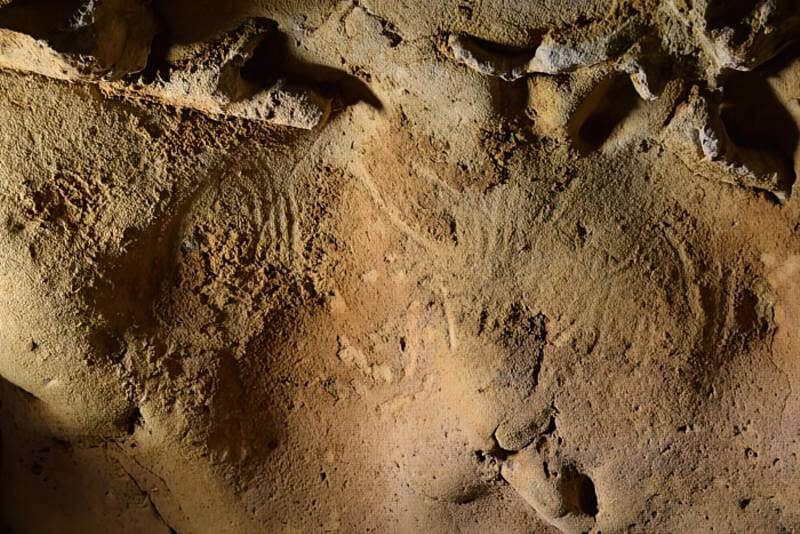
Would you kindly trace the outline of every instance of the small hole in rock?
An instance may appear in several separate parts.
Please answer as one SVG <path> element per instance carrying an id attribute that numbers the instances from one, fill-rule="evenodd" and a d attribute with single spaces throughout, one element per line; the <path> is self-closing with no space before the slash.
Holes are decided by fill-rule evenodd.
<path id="1" fill-rule="evenodd" d="M 564 499 L 564 505 L 568 511 L 572 513 L 586 515 L 594 517 L 599 513 L 598 501 L 594 484 L 591 478 L 580 472 L 574 466 L 567 466 L 562 471 L 562 481 L 559 485 Z"/>
<path id="2" fill-rule="evenodd" d="M 570 130 L 578 148 L 585 154 L 592 152 L 602 147 L 615 131 L 631 114 L 639 105 L 639 98 L 630 80 L 625 76 L 617 76 L 605 80 L 597 85 L 583 102 L 571 120 Z"/>

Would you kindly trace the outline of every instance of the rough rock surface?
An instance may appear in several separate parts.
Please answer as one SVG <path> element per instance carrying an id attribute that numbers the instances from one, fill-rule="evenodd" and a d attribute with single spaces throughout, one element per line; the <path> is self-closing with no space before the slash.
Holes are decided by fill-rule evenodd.
<path id="1" fill-rule="evenodd" d="M 15 532 L 248 533 L 277 532 L 791 532 L 800 530 L 800 208 L 796 179 L 800 161 L 800 2 L 789 0 L 386 1 L 0 0 L 0 419 L 0 528 Z"/>

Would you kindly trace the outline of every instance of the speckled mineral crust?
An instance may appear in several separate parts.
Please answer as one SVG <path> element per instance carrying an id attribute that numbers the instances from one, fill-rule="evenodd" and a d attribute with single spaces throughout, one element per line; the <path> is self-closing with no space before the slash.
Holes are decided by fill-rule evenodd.
<path id="1" fill-rule="evenodd" d="M 0 0 L 0 503 L 0 530 L 19 533 L 560 532 L 792 532 L 800 530 L 800 217 L 796 179 L 800 160 L 800 4 L 797 0 L 359 1 Z"/>

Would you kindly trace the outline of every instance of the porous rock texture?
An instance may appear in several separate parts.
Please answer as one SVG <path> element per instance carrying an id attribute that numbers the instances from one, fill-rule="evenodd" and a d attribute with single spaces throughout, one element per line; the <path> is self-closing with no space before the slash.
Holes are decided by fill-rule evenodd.
<path id="1" fill-rule="evenodd" d="M 800 528 L 800 222 L 796 175 L 800 162 L 800 3 L 795 0 L 403 0 L 0 0 L 0 484 L 3 528 L 16 533 L 566 532 L 795 532 Z"/>

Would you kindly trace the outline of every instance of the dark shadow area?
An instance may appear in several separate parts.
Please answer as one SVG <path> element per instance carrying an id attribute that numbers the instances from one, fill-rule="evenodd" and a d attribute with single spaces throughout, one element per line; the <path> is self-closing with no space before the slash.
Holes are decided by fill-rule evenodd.
<path id="1" fill-rule="evenodd" d="M 521 46 L 511 46 L 500 43 L 489 41 L 467 34 L 454 34 L 450 36 L 449 43 L 456 55 L 465 63 L 472 64 L 471 68 L 478 70 L 484 74 L 511 82 L 526 77 L 528 65 L 543 37 L 544 32 L 531 32 L 531 38 L 527 45 Z"/>
<path id="2" fill-rule="evenodd" d="M 363 101 L 376 109 L 382 109 L 382 103 L 363 80 L 349 72 L 328 66 L 304 62 L 293 54 L 288 36 L 278 30 L 277 25 L 257 48 L 242 70 L 243 77 L 263 87 L 270 87 L 278 78 L 286 78 L 296 83 L 312 86 L 324 96 L 338 99 L 344 107 Z M 159 31 L 153 43 L 151 59 L 145 72 L 145 80 L 154 79 L 156 74 L 164 75 L 166 55 L 171 45 L 208 42 L 218 38 L 227 31 L 231 31 L 256 13 L 252 3 L 244 0 L 233 0 L 229 2 L 217 2 L 213 0 L 164 0 L 153 3 L 153 10 L 159 25 Z"/>
<path id="3" fill-rule="evenodd" d="M 705 18 L 708 30 L 714 30 L 726 27 L 736 27 L 741 21 L 745 17 L 758 5 L 758 0 L 713 0 L 709 2 L 705 15 Z"/>
<path id="4" fill-rule="evenodd" d="M 530 122 L 525 112 L 529 98 L 528 81 L 524 78 L 511 82 L 503 80 L 499 78 L 490 78 L 490 88 L 493 108 L 499 116 L 511 122 L 518 121 Z"/>
<path id="5" fill-rule="evenodd" d="M 488 40 L 468 34 L 460 34 L 462 38 L 467 39 L 474 48 L 472 49 L 482 51 L 486 56 L 490 56 L 494 58 L 502 58 L 512 63 L 517 62 L 527 62 L 534 56 L 536 49 L 541 43 L 544 36 L 547 32 L 544 30 L 531 30 L 529 41 L 524 45 L 510 45 Z"/>
<path id="6" fill-rule="evenodd" d="M 578 149 L 585 154 L 601 148 L 611 136 L 615 130 L 634 110 L 639 105 L 639 98 L 632 84 L 627 76 L 622 75 L 609 78 L 597 85 L 579 107 L 570 122 L 568 128 Z"/>
<path id="7" fill-rule="evenodd" d="M 242 76 L 262 87 L 270 87 L 280 78 L 285 78 L 294 83 L 312 87 L 323 95 L 336 99 L 344 108 L 362 101 L 377 109 L 382 109 L 382 104 L 363 79 L 350 72 L 328 66 L 304 62 L 293 54 L 288 37 L 279 31 L 275 22 L 268 19 L 258 19 L 268 31 L 266 36 L 242 70 Z M 176 44 L 219 42 L 224 49 L 226 31 L 235 30 L 237 22 L 247 21 L 252 7 L 242 3 L 225 3 L 195 2 L 154 2 L 152 6 L 158 27 L 144 71 L 133 75 L 149 84 L 160 78 L 168 78 L 171 66 L 168 61 L 169 50 Z M 97 36 L 88 29 L 75 30 L 71 25 L 80 13 L 82 0 L 17 0 L 0 10 L 0 27 L 22 32 L 38 39 L 45 39 L 57 50 L 64 52 L 89 53 Z M 362 78 L 369 79 L 369 73 L 358 73 Z M 187 24 L 187 20 L 198 24 Z"/>
<path id="8" fill-rule="evenodd" d="M 14 0 L 11 4 L 0 9 L 0 28 L 8 29 L 30 35 L 38 39 L 47 38 L 60 31 L 67 30 L 72 17 L 79 9 L 83 2 L 79 0 Z"/>
<path id="9" fill-rule="evenodd" d="M 263 40 L 254 50 L 251 57 L 244 65 L 241 71 L 243 77 L 260 87 L 270 87 L 280 79 L 285 78 L 293 83 L 312 87 L 324 96 L 334 98 L 344 107 L 360 102 L 364 102 L 376 109 L 382 109 L 382 104 L 366 83 L 359 78 L 343 70 L 323 65 L 308 63 L 299 59 L 293 54 L 288 36 L 278 30 L 277 22 L 259 17 L 258 23 L 267 29 Z M 147 84 L 159 79 L 168 79 L 170 71 L 174 67 L 167 59 L 172 46 L 181 43 L 181 38 L 176 36 L 172 28 L 159 17 L 159 27 L 152 44 L 147 66 L 141 74 L 141 79 Z M 213 48 L 224 48 L 227 32 L 236 32 L 235 28 L 222 30 L 214 34 L 203 36 L 198 42 L 210 43 Z"/>
<path id="10" fill-rule="evenodd" d="M 796 42 L 790 44 L 768 61 L 760 65 L 756 70 L 763 78 L 770 78 L 778 75 L 784 70 L 788 68 L 800 58 L 800 42 Z"/>
<path id="11" fill-rule="evenodd" d="M 61 53 L 95 56 L 98 38 L 106 37 L 92 27 L 93 18 L 92 11 L 97 2 L 92 3 L 85 0 L 13 0 L 8 6 L 0 9 L 0 29 L 7 29 L 28 35 L 38 40 L 46 41 L 50 47 Z"/>
<path id="12" fill-rule="evenodd" d="M 146 66 L 140 74 L 140 78 L 143 83 L 152 83 L 160 79 L 167 79 L 169 72 L 168 53 L 174 41 L 170 28 L 168 28 L 157 19 L 157 30 L 151 43 L 150 51 L 147 60 Z"/>
<path id="13" fill-rule="evenodd" d="M 155 0 L 151 5 L 157 19 L 162 22 L 165 30 L 169 33 L 176 44 L 186 44 L 206 41 L 216 35 L 233 29 L 239 24 L 249 17 L 255 15 L 258 8 L 254 9 L 253 5 L 258 3 L 251 0 Z"/>
<path id="14" fill-rule="evenodd" d="M 800 141 L 800 132 L 793 118 L 760 72 L 736 72 L 730 74 L 724 86 L 722 102 L 720 108 L 720 117 L 728 136 L 737 146 L 753 150 L 752 155 L 760 160 L 755 162 L 741 162 L 747 165 L 778 167 L 771 170 L 779 173 L 787 183 L 779 184 L 781 190 L 790 192 L 795 179 L 794 156 Z"/>
<path id="15" fill-rule="evenodd" d="M 343 70 L 319 64 L 308 63 L 298 59 L 292 52 L 288 36 L 281 32 L 275 30 L 256 48 L 251 59 L 247 62 L 242 70 L 243 77 L 265 87 L 271 86 L 280 78 L 286 78 L 294 82 L 312 86 L 325 96 L 336 98 L 345 106 L 363 102 L 378 110 L 383 108 L 382 103 L 363 80 Z"/>
<path id="16" fill-rule="evenodd" d="M 3 509 L 5 500 L 6 484 L 7 484 L 3 477 L 3 432 L 5 412 L 3 405 L 2 394 L 0 391 L 0 534 L 10 534 L 13 532 L 7 525 L 5 521 Z"/>
<path id="17" fill-rule="evenodd" d="M 108 530 L 110 519 L 120 520 L 125 526 L 124 531 L 149 532 L 162 532 L 169 529 L 141 478 L 137 480 L 117 458 L 124 453 L 122 445 L 111 442 L 72 442 L 53 434 L 47 425 L 51 424 L 46 404 L 0 376 L 0 398 L 2 402 L 0 425 L 4 439 L 0 464 L 2 471 L 0 482 L 0 534 L 44 532 L 99 532 Z M 128 507 L 127 502 L 140 504 Z M 113 493 L 114 499 L 107 498 Z"/>
<path id="18" fill-rule="evenodd" d="M 564 500 L 565 506 L 569 512 L 578 515 L 587 515 L 592 517 L 596 517 L 599 511 L 597 497 L 595 487 L 591 478 L 577 470 L 574 466 L 568 466 L 563 469 L 561 476 L 564 478 L 561 484 L 561 490 Z"/>

